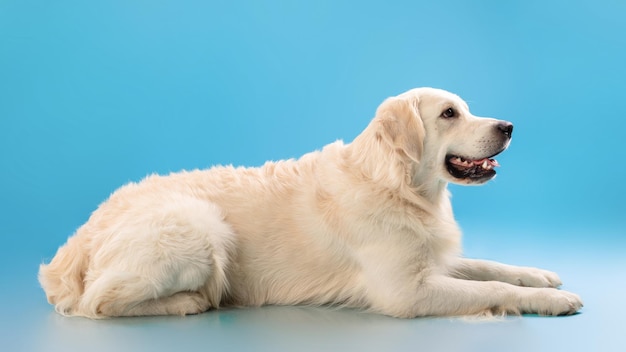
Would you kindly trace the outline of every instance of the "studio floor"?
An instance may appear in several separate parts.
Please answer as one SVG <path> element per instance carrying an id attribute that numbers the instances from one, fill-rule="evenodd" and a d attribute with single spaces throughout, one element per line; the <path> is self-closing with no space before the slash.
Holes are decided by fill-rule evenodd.
<path id="1" fill-rule="evenodd" d="M 595 246 L 570 243 L 562 240 L 563 234 L 541 242 L 541 233 L 527 238 L 516 236 L 505 241 L 482 236 L 480 241 L 468 241 L 466 255 L 480 257 L 518 264 L 544 267 L 558 272 L 565 285 L 561 288 L 580 294 L 586 305 L 577 315 L 563 317 L 545 317 L 529 315 L 491 320 L 460 318 L 422 318 L 402 320 L 352 310 L 327 307 L 268 307 L 211 311 L 197 316 L 123 318 L 98 321 L 60 316 L 48 305 L 36 279 L 37 261 L 2 265 L 7 274 L 2 286 L 1 340 L 4 351 L 165 351 L 199 349 L 219 351 L 493 351 L 622 351 L 626 338 L 624 298 L 626 294 L 626 260 L 623 254 L 623 243 L 599 243 Z"/>

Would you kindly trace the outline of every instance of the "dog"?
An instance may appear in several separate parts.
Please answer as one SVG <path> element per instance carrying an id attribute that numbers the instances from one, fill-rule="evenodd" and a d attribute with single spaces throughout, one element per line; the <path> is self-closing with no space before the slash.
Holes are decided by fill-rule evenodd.
<path id="1" fill-rule="evenodd" d="M 164 176 L 152 175 L 137 183 L 126 184 L 111 195 L 58 251 L 50 263 L 40 267 L 39 280 L 50 302 L 59 314 L 97 319 L 118 316 L 186 315 L 229 306 L 294 305 L 337 305 L 357 308 L 394 317 L 449 316 L 537 313 L 543 315 L 568 315 L 577 312 L 583 305 L 579 296 L 556 288 L 562 284 L 556 273 L 534 268 L 513 266 L 490 261 L 461 257 L 460 231 L 454 219 L 447 184 L 480 185 L 495 177 L 498 163 L 493 157 L 504 151 L 510 143 L 513 127 L 510 122 L 473 116 L 465 102 L 455 94 L 434 88 L 416 88 L 383 101 L 369 125 L 348 145 L 339 140 L 298 159 L 269 162 L 258 168 L 218 166 L 206 170 L 184 171 Z"/>

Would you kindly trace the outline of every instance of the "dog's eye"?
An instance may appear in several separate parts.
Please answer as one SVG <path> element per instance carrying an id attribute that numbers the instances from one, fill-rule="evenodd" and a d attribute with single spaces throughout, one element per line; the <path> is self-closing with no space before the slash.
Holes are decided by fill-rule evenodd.
<path id="1" fill-rule="evenodd" d="M 453 118 L 457 116 L 456 110 L 452 108 L 448 108 L 442 112 L 441 117 L 446 118 Z"/>

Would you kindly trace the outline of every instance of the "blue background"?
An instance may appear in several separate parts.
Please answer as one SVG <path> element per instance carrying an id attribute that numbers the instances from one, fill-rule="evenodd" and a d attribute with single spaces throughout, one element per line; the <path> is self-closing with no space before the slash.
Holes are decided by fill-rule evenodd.
<path id="1" fill-rule="evenodd" d="M 561 346 L 573 349 L 617 348 L 626 329 L 618 317 L 624 314 L 626 227 L 623 201 L 626 197 L 624 145 L 626 85 L 626 2 L 618 0 L 576 1 L 284 1 L 72 1 L 1 0 L 0 9 L 0 253 L 2 338 L 19 349 L 44 350 L 86 348 L 70 336 L 79 331 L 104 346 L 151 342 L 159 349 L 161 332 L 179 331 L 172 341 L 228 346 L 231 332 L 260 349 L 331 346 L 335 341 L 345 348 L 408 348 L 419 343 L 451 349 L 485 349 L 484 342 L 496 335 L 517 341 L 519 349 Z M 56 317 L 35 280 L 38 264 L 51 258 L 62 243 L 116 187 L 147 175 L 224 164 L 255 166 L 265 161 L 296 157 L 338 139 L 350 141 L 368 124 L 381 100 L 417 86 L 434 86 L 455 92 L 468 101 L 474 114 L 514 121 L 513 145 L 498 159 L 502 165 L 497 179 L 482 187 L 451 186 L 456 215 L 465 232 L 466 255 L 525 265 L 543 266 L 561 273 L 566 289 L 580 293 L 586 304 L 581 315 L 555 319 L 531 317 L 477 325 L 459 320 L 431 319 L 400 321 L 347 311 L 298 308 L 274 308 L 213 312 L 184 320 L 176 318 L 142 318 L 100 322 Z M 314 336 L 315 326 L 334 327 L 328 341 Z M 459 335 L 458 346 L 449 341 L 437 342 L 437 334 Z"/>

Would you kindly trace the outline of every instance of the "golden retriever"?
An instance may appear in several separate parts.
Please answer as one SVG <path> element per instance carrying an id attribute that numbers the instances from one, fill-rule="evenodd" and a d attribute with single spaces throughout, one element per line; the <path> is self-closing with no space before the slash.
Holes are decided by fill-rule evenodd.
<path id="1" fill-rule="evenodd" d="M 466 103 L 453 93 L 431 88 L 417 88 L 383 101 L 368 127 L 348 145 L 338 141 L 295 160 L 269 162 L 258 168 L 217 167 L 162 176 L 152 175 L 140 182 L 127 184 L 111 195 L 58 251 L 50 264 L 41 264 L 39 278 L 49 300 L 60 314 L 99 318 L 115 316 L 176 315 L 196 314 L 222 306 L 329 304 L 355 307 L 396 317 L 537 313 L 548 315 L 573 314 L 583 306 L 579 296 L 556 288 L 562 284 L 557 274 L 547 271 L 461 257 L 460 232 L 452 213 L 447 184 L 481 184 L 493 178 L 498 162 L 492 158 L 508 147 L 513 129 L 511 122 L 473 116 Z"/>

